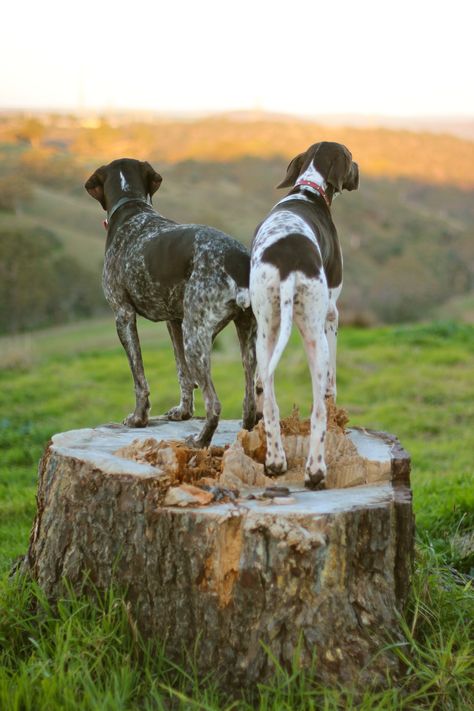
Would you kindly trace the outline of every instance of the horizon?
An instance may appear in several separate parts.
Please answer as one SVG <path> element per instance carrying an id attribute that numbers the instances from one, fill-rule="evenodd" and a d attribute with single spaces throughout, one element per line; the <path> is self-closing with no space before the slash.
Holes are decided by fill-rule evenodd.
<path id="1" fill-rule="evenodd" d="M 7 118 L 37 119 L 48 125 L 57 120 L 70 119 L 77 121 L 89 129 L 98 128 L 104 121 L 116 127 L 126 123 L 135 124 L 165 123 L 174 124 L 219 120 L 245 124 L 274 123 L 281 122 L 282 125 L 309 124 L 328 130 L 336 128 L 344 129 L 365 130 L 406 131 L 413 133 L 429 133 L 435 135 L 450 135 L 462 140 L 474 141 L 474 115 L 447 115 L 393 116 L 381 114 L 331 114 L 305 115 L 290 113 L 240 109 L 216 111 L 160 111 L 149 109 L 129 108 L 109 110 L 91 109 L 83 109 L 79 111 L 46 107 L 39 108 L 23 107 L 13 107 L 8 109 L 0 108 L 0 116 Z"/>
<path id="2" fill-rule="evenodd" d="M 261 117 L 269 117 L 285 119 L 296 119 L 314 122 L 321 120 L 337 121 L 341 120 L 368 121 L 373 120 L 412 121 L 416 122 L 425 121 L 474 121 L 474 111 L 467 113 L 419 113 L 393 114 L 385 112 L 329 112 L 312 114 L 242 107 L 219 109 L 158 109 L 143 107 L 101 107 L 95 106 L 72 109 L 66 106 L 38 106 L 23 104 L 25 105 L 0 106 L 0 114 L 48 114 L 54 116 L 70 115 L 74 116 L 93 115 L 101 116 L 128 115 L 146 115 L 176 119 L 183 118 L 202 118 L 220 116 L 232 116 L 237 118 L 251 115 L 257 119 Z"/>

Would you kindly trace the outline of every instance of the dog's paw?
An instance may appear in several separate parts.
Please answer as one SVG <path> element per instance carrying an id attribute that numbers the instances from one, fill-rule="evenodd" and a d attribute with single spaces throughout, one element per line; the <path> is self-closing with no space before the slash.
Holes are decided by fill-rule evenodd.
<path id="1" fill-rule="evenodd" d="M 184 441 L 186 446 L 190 448 L 197 449 L 202 449 L 207 448 L 210 444 L 211 438 L 203 438 L 198 435 L 189 435 Z"/>
<path id="2" fill-rule="evenodd" d="M 305 487 L 313 491 L 322 490 L 326 488 L 326 475 L 324 471 L 320 470 L 319 469 L 316 473 L 312 473 L 307 470 L 305 473 Z"/>
<path id="3" fill-rule="evenodd" d="M 165 417 L 171 421 L 182 421 L 191 419 L 193 414 L 190 410 L 183 407 L 180 405 L 172 408 L 165 413 Z"/>
<path id="4" fill-rule="evenodd" d="M 285 474 L 287 470 L 287 464 L 285 460 L 281 462 L 275 462 L 265 463 L 265 473 L 270 476 L 281 476 Z"/>
<path id="5" fill-rule="evenodd" d="M 142 416 L 132 413 L 123 420 L 123 424 L 128 427 L 137 428 L 142 428 L 147 426 L 148 422 L 148 416 L 146 415 Z"/>

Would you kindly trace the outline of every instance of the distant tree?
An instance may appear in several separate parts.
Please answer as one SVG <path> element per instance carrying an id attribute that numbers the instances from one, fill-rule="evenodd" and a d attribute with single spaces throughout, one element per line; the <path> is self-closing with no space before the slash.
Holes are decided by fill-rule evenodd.
<path id="1" fill-rule="evenodd" d="M 18 127 L 16 132 L 17 140 L 28 143 L 33 146 L 39 146 L 46 132 L 46 127 L 38 118 L 32 117 L 28 117 L 19 122 Z"/>
<path id="2" fill-rule="evenodd" d="M 120 127 L 112 127 L 105 119 L 101 119 L 95 126 L 83 126 L 75 133 L 74 140 L 71 146 L 72 154 L 101 159 L 106 156 L 120 157 L 120 154 L 126 155 L 131 153 L 131 157 L 140 157 L 134 149 L 129 150 L 129 142 L 127 141 L 126 134 Z"/>
<path id="3" fill-rule="evenodd" d="M 33 195 L 32 186 L 25 178 L 17 174 L 12 174 L 0 178 L 0 210 L 10 211 L 15 212 L 20 204 L 31 200 Z"/>
<path id="4" fill-rule="evenodd" d="M 90 315 L 104 307 L 104 302 L 94 279 L 74 260 L 63 254 L 60 241 L 53 233 L 39 229 L 27 231 L 0 230 L 0 333 L 14 333 Z"/>
<path id="5" fill-rule="evenodd" d="M 380 269 L 371 286 L 368 296 L 368 300 L 379 320 L 386 323 L 399 323 L 428 318 L 432 309 L 443 301 L 444 293 L 444 286 L 436 276 L 428 265 L 413 258 L 411 254 L 406 253 L 400 257 L 394 257 L 388 260 L 384 268 Z"/>
<path id="6" fill-rule="evenodd" d="M 56 187 L 62 190 L 75 186 L 79 180 L 80 171 L 73 156 L 67 153 L 58 153 L 52 147 L 46 148 L 32 148 L 24 152 L 21 156 L 19 166 L 20 173 L 25 178 L 39 183 L 48 186 Z"/>

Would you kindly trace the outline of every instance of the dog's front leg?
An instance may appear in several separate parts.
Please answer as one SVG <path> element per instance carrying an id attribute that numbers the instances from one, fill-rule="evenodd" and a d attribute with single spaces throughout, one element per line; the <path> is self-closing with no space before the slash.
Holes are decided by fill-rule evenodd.
<path id="1" fill-rule="evenodd" d="M 189 372 L 185 357 L 183 341 L 182 326 L 181 321 L 167 321 L 167 326 L 172 342 L 175 358 L 180 389 L 180 401 L 179 405 L 172 408 L 164 414 L 170 420 L 177 421 L 191 419 L 194 409 L 193 397 L 194 397 L 193 391 L 196 386 Z"/>
<path id="2" fill-rule="evenodd" d="M 145 376 L 141 351 L 136 323 L 136 315 L 134 310 L 131 308 L 121 308 L 116 314 L 116 326 L 118 335 L 127 355 L 129 362 L 134 382 L 136 400 L 135 411 L 124 420 L 124 424 L 130 427 L 145 427 L 148 422 L 148 414 L 150 409 L 149 392 L 149 388 Z"/>

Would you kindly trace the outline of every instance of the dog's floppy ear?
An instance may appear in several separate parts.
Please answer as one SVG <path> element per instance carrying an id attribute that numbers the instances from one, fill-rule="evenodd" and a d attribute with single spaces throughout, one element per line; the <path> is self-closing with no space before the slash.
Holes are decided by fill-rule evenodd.
<path id="1" fill-rule="evenodd" d="M 106 210 L 105 198 L 104 189 L 103 166 L 95 171 L 86 182 L 84 187 L 92 197 L 99 201 L 104 210 Z"/>
<path id="2" fill-rule="evenodd" d="M 351 167 L 348 178 L 346 180 L 343 186 L 347 191 L 357 190 L 359 186 L 359 171 L 358 164 L 352 160 Z"/>
<path id="3" fill-rule="evenodd" d="M 279 183 L 276 187 L 278 189 L 286 187 L 292 187 L 296 181 L 301 171 L 306 154 L 305 152 L 299 154 L 294 158 L 292 160 L 288 166 L 286 175 L 283 181 Z"/>
<path id="4" fill-rule="evenodd" d="M 351 155 L 345 148 L 344 151 L 338 151 L 336 155 L 332 159 L 326 177 L 326 182 L 332 185 L 337 192 L 341 193 L 343 189 L 345 181 L 349 173 L 352 162 Z"/>
<path id="5" fill-rule="evenodd" d="M 141 165 L 144 172 L 145 179 L 145 183 L 148 193 L 151 197 L 159 188 L 162 182 L 162 176 L 154 170 L 148 162 L 145 162 Z"/>

